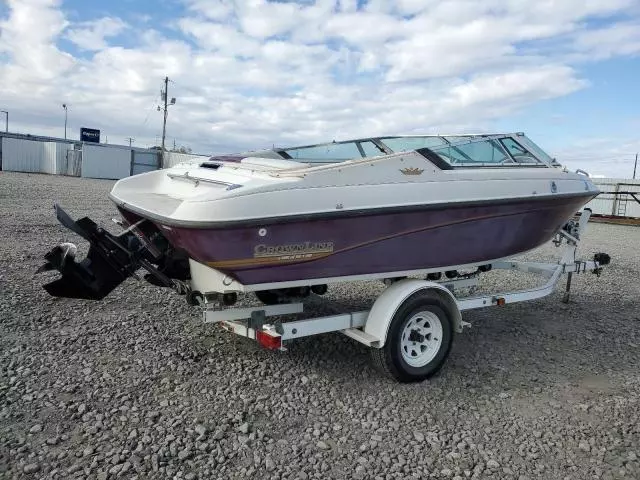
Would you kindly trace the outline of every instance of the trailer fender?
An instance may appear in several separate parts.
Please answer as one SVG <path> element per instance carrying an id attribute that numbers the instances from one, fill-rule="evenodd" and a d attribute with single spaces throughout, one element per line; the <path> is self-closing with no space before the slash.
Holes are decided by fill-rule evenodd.
<path id="1" fill-rule="evenodd" d="M 377 298 L 369 314 L 363 332 L 379 340 L 373 346 L 381 349 L 385 343 L 390 323 L 397 310 L 407 298 L 419 291 L 432 291 L 442 300 L 453 320 L 455 332 L 461 333 L 463 324 L 462 316 L 454 296 L 448 289 L 438 283 L 417 279 L 403 279 L 391 285 Z"/>

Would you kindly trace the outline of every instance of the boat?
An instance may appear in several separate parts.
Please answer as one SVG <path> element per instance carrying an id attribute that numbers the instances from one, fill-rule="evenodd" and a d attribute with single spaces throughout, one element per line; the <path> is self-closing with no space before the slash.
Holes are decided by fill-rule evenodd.
<path id="1" fill-rule="evenodd" d="M 324 293 L 330 283 L 362 279 L 393 279 L 416 275 L 454 275 L 465 269 L 480 269 L 493 262 L 532 250 L 551 240 L 576 212 L 599 193 L 585 171 L 569 172 L 523 133 L 509 133 L 449 135 L 404 135 L 365 138 L 215 156 L 125 178 L 116 182 L 109 195 L 120 214 L 123 232 L 115 236 L 86 217 L 75 222 L 59 205 L 56 209 L 58 221 L 91 243 L 87 259 L 76 261 L 74 244 L 59 245 L 46 254 L 43 270 L 58 270 L 63 276 L 43 286 L 53 296 L 100 300 L 142 268 L 146 279 L 156 285 L 170 287 L 194 303 L 218 293 L 226 304 L 233 304 L 239 292 L 253 292 L 266 304 L 285 302 L 289 297 Z"/>

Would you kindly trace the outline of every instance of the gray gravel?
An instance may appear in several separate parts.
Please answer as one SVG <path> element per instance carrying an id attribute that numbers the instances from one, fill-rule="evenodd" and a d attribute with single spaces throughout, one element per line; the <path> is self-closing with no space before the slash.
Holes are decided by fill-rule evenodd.
<path id="1" fill-rule="evenodd" d="M 575 278 L 571 304 L 561 304 L 562 289 L 544 300 L 464 313 L 464 318 L 474 326 L 456 337 L 449 361 L 439 376 L 423 384 L 401 385 L 386 379 L 372 367 L 365 347 L 337 333 L 295 341 L 286 354 L 260 350 L 256 344 L 200 322 L 200 315 L 179 296 L 141 282 L 129 281 L 100 303 L 52 299 L 40 288 L 50 274 L 33 276 L 43 254 L 61 240 L 78 240 L 56 223 L 51 205 L 57 200 L 76 218 L 85 214 L 106 225 L 116 213 L 106 196 L 114 182 L 0 172 L 0 478 L 80 478 L 105 480 L 119 478 L 356 478 L 389 479 L 424 478 L 541 479 L 640 478 L 640 307 L 640 228 L 591 223 L 582 252 L 606 251 L 614 261 L 600 278 L 590 274 Z M 365 306 L 382 287 L 378 283 L 330 287 L 329 298 L 344 305 Z M 548 259 L 554 247 L 546 246 L 527 257 Z M 486 276 L 494 289 L 500 275 Z M 509 278 L 501 281 L 512 288 L 515 281 Z"/>

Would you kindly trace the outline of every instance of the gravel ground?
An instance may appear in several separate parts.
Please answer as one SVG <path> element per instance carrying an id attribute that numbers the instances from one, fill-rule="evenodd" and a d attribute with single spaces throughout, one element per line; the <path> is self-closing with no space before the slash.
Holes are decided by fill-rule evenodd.
<path id="1" fill-rule="evenodd" d="M 141 282 L 129 281 L 101 303 L 51 299 L 41 287 L 50 274 L 34 275 L 44 253 L 62 239 L 78 240 L 56 223 L 51 205 L 58 200 L 75 219 L 85 214 L 106 225 L 116 213 L 106 196 L 114 182 L 0 172 L 0 478 L 176 478 L 352 478 L 393 479 L 422 478 L 543 479 L 640 478 L 640 307 L 640 228 L 591 223 L 581 251 L 587 256 L 600 250 L 612 254 L 612 263 L 599 278 L 590 274 L 574 277 L 572 303 L 563 305 L 561 289 L 545 299 L 499 308 L 465 312 L 464 318 L 474 326 L 456 337 L 447 365 L 437 377 L 421 384 L 401 385 L 385 378 L 372 367 L 366 347 L 337 333 L 294 341 L 287 353 L 264 351 L 254 343 L 200 322 L 200 315 L 179 296 Z M 354 306 L 365 305 L 381 290 L 380 283 L 330 287 L 329 299 Z M 546 246 L 526 257 L 548 259 L 554 247 Z M 488 287 L 495 288 L 502 277 L 491 273 Z M 502 283 L 513 288 L 515 280 L 506 278 Z"/>

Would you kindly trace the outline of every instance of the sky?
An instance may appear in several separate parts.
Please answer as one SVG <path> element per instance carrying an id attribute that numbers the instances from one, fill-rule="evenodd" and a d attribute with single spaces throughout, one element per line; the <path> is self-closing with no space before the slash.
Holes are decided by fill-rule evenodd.
<path id="1" fill-rule="evenodd" d="M 68 137 L 78 139 L 80 127 L 100 128 L 103 141 L 140 146 L 158 145 L 162 130 L 162 115 L 157 109 L 164 77 L 169 76 L 169 98 L 176 97 L 176 104 L 168 108 L 167 141 L 205 155 L 380 135 L 522 131 L 570 169 L 582 168 L 594 175 L 631 178 L 636 151 L 640 152 L 640 0 L 367 0 L 234 1 L 226 0 L 0 0 L 0 109 L 9 111 L 9 131 L 62 137 L 64 133 L 64 104 L 68 105 Z"/>

